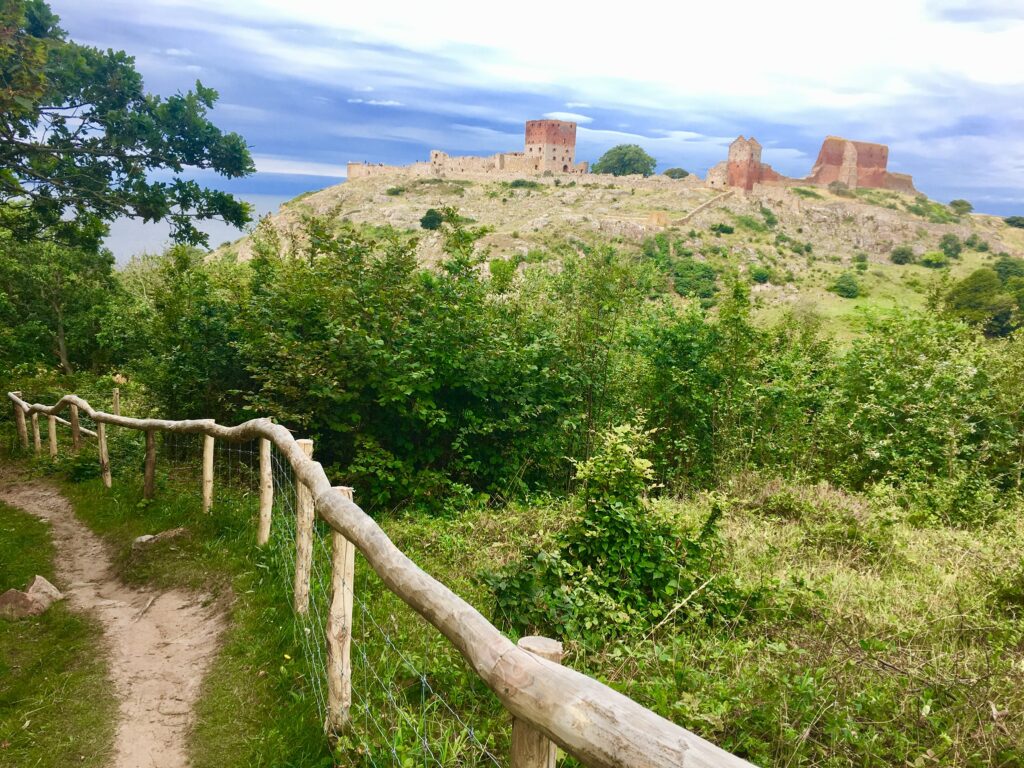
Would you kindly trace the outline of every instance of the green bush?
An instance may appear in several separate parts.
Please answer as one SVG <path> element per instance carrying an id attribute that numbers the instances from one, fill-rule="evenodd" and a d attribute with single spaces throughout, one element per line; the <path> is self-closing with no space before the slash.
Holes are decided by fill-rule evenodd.
<path id="1" fill-rule="evenodd" d="M 893 248 L 890 254 L 890 260 L 895 264 L 901 265 L 906 264 L 913 263 L 916 257 L 912 248 L 908 245 L 901 245 Z"/>
<path id="2" fill-rule="evenodd" d="M 950 259 L 958 258 L 961 254 L 963 249 L 963 244 L 955 234 L 947 233 L 940 238 L 939 249 Z"/>
<path id="3" fill-rule="evenodd" d="M 406 188 L 399 186 L 395 186 L 387 189 L 386 194 L 390 196 L 400 196 L 406 192 Z"/>
<path id="4" fill-rule="evenodd" d="M 734 234 L 734 227 L 730 225 L 723 223 L 717 223 L 710 226 L 710 231 L 711 231 L 717 234 Z"/>
<path id="5" fill-rule="evenodd" d="M 663 175 L 676 180 L 684 178 L 690 175 L 690 173 L 684 169 L 676 167 L 667 169 L 663 173 Z"/>
<path id="6" fill-rule="evenodd" d="M 444 220 L 443 214 L 436 209 L 430 207 L 420 219 L 420 225 L 423 229 L 430 230 L 439 230 Z"/>
<path id="7" fill-rule="evenodd" d="M 1024 228 L 1024 216 L 1010 216 L 1004 218 L 1004 222 L 1009 226 L 1017 228 Z"/>
<path id="8" fill-rule="evenodd" d="M 830 287 L 831 291 L 844 298 L 855 298 L 861 295 L 862 291 L 861 287 L 854 275 L 848 272 L 840 275 Z"/>
<path id="9" fill-rule="evenodd" d="M 974 211 L 973 206 L 969 201 L 962 199 L 958 199 L 950 201 L 949 206 L 959 217 Z"/>
<path id="10" fill-rule="evenodd" d="M 716 527 L 722 512 L 716 507 L 699 531 L 688 537 L 652 515 L 644 500 L 653 474 L 651 462 L 642 457 L 649 438 L 643 430 L 627 425 L 605 431 L 593 457 L 577 465 L 576 481 L 581 485 L 575 501 L 580 511 L 568 529 L 557 537 L 554 548 L 532 551 L 525 559 L 481 576 L 496 599 L 496 613 L 518 632 L 539 632 L 564 638 L 599 640 L 641 632 L 663 618 L 675 605 L 686 606 L 679 620 L 711 621 L 737 619 L 751 597 L 737 587 L 722 564 L 723 549 Z"/>
<path id="11" fill-rule="evenodd" d="M 509 188 L 516 189 L 543 190 L 545 185 L 542 183 L 534 180 L 522 179 L 516 179 L 508 183 Z"/>
<path id="12" fill-rule="evenodd" d="M 926 252 L 920 259 L 920 264 L 926 267 L 936 269 L 947 267 L 950 262 L 949 256 L 942 252 Z"/>
<path id="13" fill-rule="evenodd" d="M 771 270 L 762 265 L 752 265 L 748 270 L 750 278 L 753 282 L 760 284 L 764 284 L 769 282 L 771 278 Z"/>
<path id="14" fill-rule="evenodd" d="M 976 233 L 972 233 L 962 242 L 965 247 L 975 251 L 984 253 L 990 251 L 990 246 L 988 242 L 983 239 Z"/>

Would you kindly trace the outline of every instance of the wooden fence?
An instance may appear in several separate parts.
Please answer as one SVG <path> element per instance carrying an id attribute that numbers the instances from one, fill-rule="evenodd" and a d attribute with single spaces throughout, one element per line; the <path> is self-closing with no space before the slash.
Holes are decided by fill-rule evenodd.
<path id="1" fill-rule="evenodd" d="M 313 524 L 318 514 L 332 529 L 332 595 L 326 632 L 328 693 L 328 728 L 337 732 L 347 727 L 352 685 L 350 655 L 354 554 L 357 549 L 388 589 L 435 628 L 457 649 L 513 718 L 510 762 L 513 768 L 554 768 L 556 744 L 591 768 L 748 768 L 752 765 L 658 715 L 629 698 L 587 676 L 560 665 L 561 644 L 545 638 L 527 637 L 514 644 L 468 603 L 416 565 L 353 500 L 351 488 L 332 486 L 321 465 L 312 459 L 312 441 L 295 439 L 289 430 L 262 417 L 229 428 L 209 420 L 138 419 L 94 410 L 85 399 L 67 394 L 52 406 L 26 403 L 19 392 L 10 392 L 20 444 L 29 450 L 27 417 L 31 418 L 34 449 L 40 454 L 39 414 L 48 417 L 50 455 L 56 456 L 56 424 L 70 426 L 73 446 L 79 446 L 82 434 L 96 437 L 103 483 L 110 488 L 111 476 L 106 437 L 106 425 L 144 431 L 146 448 L 144 494 L 151 499 L 155 486 L 155 432 L 204 435 L 202 495 L 204 510 L 213 503 L 213 441 L 260 441 L 260 506 L 257 541 L 265 545 L 269 536 L 274 492 L 270 466 L 271 443 L 287 458 L 298 482 L 295 590 L 295 610 L 301 613 L 307 608 Z M 80 412 L 95 422 L 96 431 L 85 430 L 78 422 Z M 69 421 L 56 416 L 67 408 Z"/>

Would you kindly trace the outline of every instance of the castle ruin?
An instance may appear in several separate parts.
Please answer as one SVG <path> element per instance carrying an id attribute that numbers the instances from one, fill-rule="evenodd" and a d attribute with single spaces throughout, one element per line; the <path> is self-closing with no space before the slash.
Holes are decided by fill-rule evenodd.
<path id="1" fill-rule="evenodd" d="M 755 184 L 781 181 L 784 177 L 769 166 L 761 162 L 762 147 L 753 136 L 748 140 L 741 136 L 730 144 L 727 160 L 718 164 L 709 170 L 705 183 L 712 187 L 736 187 L 751 191 Z"/>
<path id="2" fill-rule="evenodd" d="M 431 150 L 429 161 L 402 166 L 348 162 L 348 178 L 352 179 L 387 174 L 399 171 L 415 175 L 430 176 L 491 174 L 582 174 L 588 171 L 588 163 L 575 163 L 576 123 L 557 120 L 535 120 L 525 122 L 525 151 L 494 154 L 490 156 L 452 156 L 440 150 Z"/>
<path id="3" fill-rule="evenodd" d="M 749 140 L 740 135 L 730 146 L 727 160 L 717 164 L 709 170 L 706 179 L 707 186 L 739 188 L 749 191 L 759 184 L 782 186 L 794 186 L 804 184 L 823 186 L 839 182 L 850 188 L 871 188 L 910 193 L 916 192 L 911 175 L 888 172 L 888 147 L 881 144 L 848 140 L 833 136 L 826 137 L 810 175 L 802 180 L 783 176 L 761 161 L 761 146 L 752 136 Z"/>

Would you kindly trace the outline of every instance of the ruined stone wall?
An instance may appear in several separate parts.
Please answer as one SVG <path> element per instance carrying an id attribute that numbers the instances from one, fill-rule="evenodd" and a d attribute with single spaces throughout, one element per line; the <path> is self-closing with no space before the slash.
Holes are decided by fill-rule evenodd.
<path id="1" fill-rule="evenodd" d="M 409 174 L 417 176 L 428 176 L 432 173 L 431 163 L 425 162 L 419 162 L 404 166 L 386 165 L 382 163 L 351 162 L 347 163 L 347 179 L 356 179 L 377 176 L 391 175 L 397 173 Z"/>
<path id="2" fill-rule="evenodd" d="M 852 188 L 878 188 L 909 192 L 915 191 L 910 177 L 904 174 L 893 174 L 887 171 L 888 147 L 881 144 L 848 140 L 830 135 L 824 141 L 812 171 L 807 182 L 825 186 L 836 181 L 841 182 Z"/>

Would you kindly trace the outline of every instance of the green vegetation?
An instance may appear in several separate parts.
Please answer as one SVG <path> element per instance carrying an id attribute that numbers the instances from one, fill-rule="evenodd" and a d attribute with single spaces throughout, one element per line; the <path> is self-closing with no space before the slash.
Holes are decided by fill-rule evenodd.
<path id="1" fill-rule="evenodd" d="M 862 294 L 862 287 L 854 275 L 848 272 L 843 272 L 830 287 L 831 291 L 844 298 L 856 298 Z"/>
<path id="2" fill-rule="evenodd" d="M 943 252 L 949 259 L 955 259 L 960 257 L 963 249 L 963 244 L 955 234 L 947 233 L 942 236 L 939 243 L 939 250 Z"/>
<path id="3" fill-rule="evenodd" d="M 106 671 L 106 659 L 98 652 L 102 632 L 94 620 L 73 614 L 62 600 L 49 608 L 43 615 L 16 621 L 0 620 L 0 730 L 0 760 L 6 765 L 57 768 L 71 764 L 100 768 L 107 765 L 113 742 L 116 705 Z M 48 525 L 29 515 L 0 503 L 0 593 L 10 588 L 22 589 L 37 574 L 56 582 L 53 565 L 53 548 Z"/>
<path id="4" fill-rule="evenodd" d="M 591 171 L 598 174 L 611 174 L 616 176 L 637 174 L 647 176 L 653 175 L 657 161 L 637 144 L 622 144 L 611 148 L 592 166 Z"/>
<path id="5" fill-rule="evenodd" d="M 120 216 L 169 221 L 175 241 L 204 245 L 208 238 L 193 225 L 196 219 L 220 218 L 239 227 L 249 221 L 248 205 L 223 192 L 206 188 L 182 174 L 183 167 L 212 170 L 229 178 L 244 176 L 256 170 L 242 136 L 221 132 L 206 117 L 219 95 L 197 81 L 194 90 L 163 99 L 146 93 L 133 59 L 122 51 L 104 50 L 72 42 L 59 26 L 59 19 L 43 0 L 9 0 L 0 12 L 5 33 L 0 44 L 5 84 L 0 100 L 4 141 L 0 153 L 0 225 L 14 241 L 53 240 L 95 252 L 109 222 Z M 174 174 L 170 179 L 156 177 L 160 169 Z"/>
<path id="6" fill-rule="evenodd" d="M 762 265 L 755 265 L 750 266 L 748 272 L 751 280 L 755 283 L 764 284 L 769 282 L 772 274 L 770 269 Z"/>
<path id="7" fill-rule="evenodd" d="M 443 221 L 443 214 L 438 210 L 430 207 L 420 219 L 420 227 L 427 230 L 435 230 L 439 229 Z"/>
<path id="8" fill-rule="evenodd" d="M 958 215 L 948 207 L 929 199 L 923 195 L 918 195 L 912 203 L 902 200 L 904 209 L 908 212 L 926 219 L 931 222 L 940 224 L 956 222 Z"/>
<path id="9" fill-rule="evenodd" d="M 713 232 L 720 235 L 726 234 L 726 235 L 735 233 L 735 228 L 731 225 L 719 222 L 710 226 L 709 229 Z"/>
<path id="10" fill-rule="evenodd" d="M 682 168 L 675 167 L 667 169 L 662 174 L 673 179 L 681 179 L 690 175 L 689 172 Z"/>
<path id="11" fill-rule="evenodd" d="M 803 187 L 793 187 L 792 191 L 801 197 L 812 199 L 824 199 L 822 195 L 818 191 L 811 188 Z"/>
<path id="12" fill-rule="evenodd" d="M 962 199 L 954 199 L 949 204 L 949 208 L 959 216 L 962 216 L 970 213 L 974 210 L 973 206 L 969 201 Z"/>
<path id="13" fill-rule="evenodd" d="M 928 252 L 922 255 L 919 261 L 921 265 L 929 268 L 936 269 L 943 268 L 949 266 L 950 258 L 943 252 L 937 251 L 935 252 Z"/>
<path id="14" fill-rule="evenodd" d="M 393 196 L 395 197 L 400 196 L 407 191 L 405 187 L 399 186 L 395 186 L 393 187 L 389 187 L 386 191 L 387 196 Z"/>
<path id="15" fill-rule="evenodd" d="M 996 271 L 988 268 L 983 268 L 975 271 L 951 288 L 946 297 L 946 305 L 951 314 L 973 324 L 979 324 L 986 334 L 992 336 L 1005 336 L 1015 328 L 1014 315 L 1018 308 L 1014 296 L 1005 290 L 1005 283 Z"/>
<path id="16" fill-rule="evenodd" d="M 1016 228 L 1024 228 L 1024 216 L 1010 216 L 1004 218 L 1004 222 L 1009 226 Z"/>
<path id="17" fill-rule="evenodd" d="M 516 179 L 508 183 L 508 187 L 512 189 L 544 190 L 545 185 L 538 181 L 523 179 Z"/>

